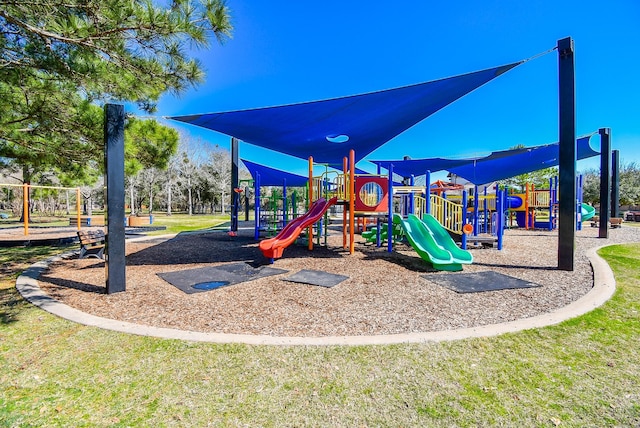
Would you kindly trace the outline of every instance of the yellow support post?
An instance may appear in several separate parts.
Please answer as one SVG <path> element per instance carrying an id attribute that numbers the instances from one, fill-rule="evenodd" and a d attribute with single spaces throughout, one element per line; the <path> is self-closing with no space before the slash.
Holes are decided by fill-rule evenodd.
<path id="1" fill-rule="evenodd" d="M 76 215 L 77 225 L 77 229 L 81 231 L 81 208 L 80 197 L 81 195 L 80 188 L 76 188 L 76 209 L 77 213 Z"/>

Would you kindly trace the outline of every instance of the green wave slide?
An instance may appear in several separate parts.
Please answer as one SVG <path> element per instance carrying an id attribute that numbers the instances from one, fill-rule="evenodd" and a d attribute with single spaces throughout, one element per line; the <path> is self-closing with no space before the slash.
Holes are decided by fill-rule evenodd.
<path id="1" fill-rule="evenodd" d="M 463 264 L 472 264 L 473 258 L 471 253 L 458 247 L 448 233 L 432 215 L 425 214 L 422 220 L 411 213 L 406 221 L 399 215 L 394 213 L 394 224 L 397 220 L 401 225 L 409 242 L 422 259 L 432 264 L 435 269 L 446 271 L 461 271 Z"/>
<path id="2" fill-rule="evenodd" d="M 582 203 L 581 209 L 582 221 L 586 221 L 589 220 L 594 217 L 596 212 L 595 208 L 587 204 Z"/>

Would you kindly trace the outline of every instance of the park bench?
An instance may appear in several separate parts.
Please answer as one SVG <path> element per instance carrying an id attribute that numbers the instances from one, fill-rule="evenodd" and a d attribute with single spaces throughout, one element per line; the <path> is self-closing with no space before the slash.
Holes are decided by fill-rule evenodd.
<path id="1" fill-rule="evenodd" d="M 622 226 L 623 218 L 610 218 L 609 221 L 611 228 L 617 228 Z"/>
<path id="2" fill-rule="evenodd" d="M 623 218 L 619 218 L 613 217 L 609 219 L 609 226 L 612 228 L 618 228 L 622 226 Z M 591 227 L 599 227 L 599 218 L 598 216 L 594 216 L 591 220 Z"/>
<path id="3" fill-rule="evenodd" d="M 102 230 L 91 230 L 87 231 L 78 231 L 77 233 L 80 244 L 80 250 L 79 259 L 86 258 L 93 256 L 100 259 L 104 259 L 105 235 Z"/>

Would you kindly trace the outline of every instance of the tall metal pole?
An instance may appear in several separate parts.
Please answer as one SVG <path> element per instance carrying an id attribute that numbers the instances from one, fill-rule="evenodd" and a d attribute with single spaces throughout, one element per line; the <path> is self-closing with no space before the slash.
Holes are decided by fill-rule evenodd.
<path id="1" fill-rule="evenodd" d="M 237 191 L 239 184 L 239 158 L 238 154 L 239 150 L 238 146 L 240 142 L 235 138 L 231 138 L 231 195 L 232 201 L 231 224 L 230 231 L 233 233 L 237 232 L 238 228 L 239 195 Z"/>
<path id="2" fill-rule="evenodd" d="M 611 217 L 616 218 L 620 217 L 620 203 L 619 190 L 620 182 L 619 184 L 620 172 L 619 174 L 620 166 L 620 159 L 618 150 L 612 150 L 612 157 L 611 194 Z"/>
<path id="3" fill-rule="evenodd" d="M 608 224 L 610 209 L 611 170 L 611 156 L 610 133 L 610 128 L 600 128 L 599 131 L 601 143 L 600 146 L 600 198 L 599 221 L 599 238 L 608 238 Z"/>
<path id="4" fill-rule="evenodd" d="M 125 291 L 126 287 L 125 231 L 125 186 L 124 163 L 124 128 L 125 118 L 124 105 L 106 104 L 104 109 L 105 115 L 104 125 L 105 145 L 105 159 L 106 207 L 105 218 L 107 226 L 105 257 L 106 289 L 108 294 Z"/>
<path id="5" fill-rule="evenodd" d="M 575 88 L 574 43 L 571 36 L 558 41 L 557 45 L 559 61 L 559 191 L 560 195 L 559 208 L 558 249 L 558 270 L 574 271 L 575 235 L 576 185 L 576 148 Z"/>

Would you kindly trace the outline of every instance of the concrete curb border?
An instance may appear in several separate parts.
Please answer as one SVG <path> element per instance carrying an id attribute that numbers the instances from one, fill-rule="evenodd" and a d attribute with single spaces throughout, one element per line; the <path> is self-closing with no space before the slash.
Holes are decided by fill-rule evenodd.
<path id="1" fill-rule="evenodd" d="M 52 314 L 76 323 L 126 333 L 161 338 L 200 342 L 225 343 L 240 343 L 254 345 L 310 345 L 315 346 L 338 345 L 378 345 L 451 341 L 469 338 L 486 337 L 553 325 L 584 314 L 602 305 L 613 296 L 616 286 L 614 275 L 607 263 L 596 252 L 606 245 L 587 250 L 587 256 L 592 264 L 594 275 L 594 287 L 584 296 L 572 303 L 549 313 L 504 323 L 452 330 L 381 335 L 363 336 L 291 337 L 282 337 L 263 335 L 255 335 L 197 332 L 147 326 L 104 318 L 85 313 L 61 303 L 43 292 L 39 286 L 38 279 L 42 272 L 47 269 L 50 263 L 61 259 L 65 255 L 52 258 L 33 264 L 17 278 L 16 287 L 19 292 L 27 301 Z"/>

